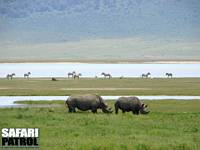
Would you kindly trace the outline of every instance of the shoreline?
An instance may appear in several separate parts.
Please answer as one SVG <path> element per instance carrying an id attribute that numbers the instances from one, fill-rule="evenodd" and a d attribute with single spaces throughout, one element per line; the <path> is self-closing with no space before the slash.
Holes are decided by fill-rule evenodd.
<path id="1" fill-rule="evenodd" d="M 73 64 L 200 64 L 200 60 L 146 60 L 148 61 L 142 60 L 125 61 L 121 60 L 123 61 L 109 61 L 105 60 L 99 61 L 94 60 L 82 61 L 61 61 L 57 60 L 51 61 L 36 61 L 38 60 L 30 61 L 23 61 L 19 60 L 21 61 L 16 60 L 12 61 L 1 61 L 0 59 L 0 63 L 3 64 L 22 63 L 37 63 L 35 64 L 40 63 L 56 63 L 60 64 L 58 63 Z"/>

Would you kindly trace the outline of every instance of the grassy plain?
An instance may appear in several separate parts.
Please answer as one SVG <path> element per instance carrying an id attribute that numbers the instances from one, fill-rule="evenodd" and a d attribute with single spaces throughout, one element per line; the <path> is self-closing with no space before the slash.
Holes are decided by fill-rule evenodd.
<path id="1" fill-rule="evenodd" d="M 31 102 L 38 104 L 46 103 L 53 104 L 61 104 L 60 107 L 53 107 L 53 105 L 48 108 L 8 108 L 0 109 L 0 127 L 36 127 L 40 128 L 40 149 L 45 150 L 49 149 L 54 150 L 98 150 L 142 150 L 198 150 L 200 146 L 200 101 L 196 100 L 181 101 L 169 100 L 163 100 L 161 101 L 144 101 L 149 105 L 150 113 L 149 115 L 140 115 L 136 116 L 131 113 L 122 114 L 121 111 L 118 115 L 114 114 L 105 114 L 100 111 L 96 114 L 89 112 L 83 112 L 79 111 L 76 113 L 68 113 L 63 101 L 53 101 L 49 102 L 45 101 L 35 102 Z M 113 107 L 113 101 L 108 101 L 108 104 Z"/>
<path id="2" fill-rule="evenodd" d="M 105 114 L 100 111 L 96 114 L 89 112 L 83 112 L 79 111 L 74 114 L 68 113 L 63 101 L 22 101 L 16 103 L 31 104 L 49 104 L 51 107 L 39 108 L 32 107 L 22 108 L 0 108 L 0 127 L 35 127 L 40 128 L 40 149 L 45 150 L 49 149 L 54 150 L 108 150 L 195 150 L 200 150 L 200 101 L 196 100 L 161 100 L 159 101 L 143 101 L 149 106 L 150 114 L 136 116 L 131 113 Z M 199 95 L 200 83 L 200 78 L 151 79 L 128 78 L 122 79 L 114 78 L 110 80 L 100 79 L 84 79 L 76 80 L 60 78 L 54 82 L 49 78 L 34 78 L 29 80 L 25 80 L 21 78 L 17 78 L 13 80 L 0 79 L 0 95 L 66 95 L 86 93 L 98 93 L 102 95 Z M 108 101 L 108 105 L 113 107 L 114 101 Z"/>
<path id="3" fill-rule="evenodd" d="M 28 80 L 21 78 L 16 78 L 12 80 L 0 79 L 0 95 L 4 96 L 9 95 L 41 95 L 69 95 L 74 94 L 93 93 L 97 93 L 101 95 L 200 95 L 200 78 L 176 78 L 172 79 L 160 78 L 149 79 L 133 78 L 128 78 L 120 79 L 118 78 L 106 79 L 98 78 L 100 79 L 88 78 L 83 78 L 79 80 L 76 80 L 64 78 L 58 78 L 57 77 L 58 81 L 51 81 L 51 78 L 32 78 Z"/>

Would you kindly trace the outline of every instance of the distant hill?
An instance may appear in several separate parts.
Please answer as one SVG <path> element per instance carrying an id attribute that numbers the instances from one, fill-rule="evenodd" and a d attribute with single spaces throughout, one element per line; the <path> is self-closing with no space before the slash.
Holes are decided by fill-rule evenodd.
<path id="1" fill-rule="evenodd" d="M 0 0 L 0 61 L 91 61 L 131 61 L 166 60 L 199 60 L 200 56 L 200 1 L 198 0 L 117 0 L 33 0 Z"/>

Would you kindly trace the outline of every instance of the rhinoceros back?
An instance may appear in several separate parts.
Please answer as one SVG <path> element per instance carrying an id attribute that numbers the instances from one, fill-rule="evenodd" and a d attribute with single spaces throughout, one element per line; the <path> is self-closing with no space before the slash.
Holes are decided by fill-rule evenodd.
<path id="1" fill-rule="evenodd" d="M 118 105 L 122 108 L 124 108 L 128 109 L 128 107 L 133 108 L 142 106 L 141 105 L 141 104 L 140 100 L 136 97 L 120 97 L 117 101 Z"/>
<path id="2" fill-rule="evenodd" d="M 67 99 L 67 102 L 68 106 L 72 107 L 76 107 L 81 110 L 88 110 L 92 108 L 93 107 L 99 107 L 100 104 L 99 99 L 96 95 L 90 94 L 86 94 L 88 95 L 76 96 L 72 96 Z"/>

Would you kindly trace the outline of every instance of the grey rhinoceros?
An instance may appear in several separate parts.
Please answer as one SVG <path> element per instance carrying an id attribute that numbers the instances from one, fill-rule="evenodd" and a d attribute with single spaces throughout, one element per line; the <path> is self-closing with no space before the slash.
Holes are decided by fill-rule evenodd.
<path id="1" fill-rule="evenodd" d="M 83 111 L 90 110 L 94 113 L 97 113 L 97 109 L 103 109 L 101 110 L 105 113 L 112 113 L 112 108 L 108 106 L 102 98 L 101 96 L 94 94 L 87 94 L 83 95 L 79 95 L 71 96 L 67 99 L 65 104 L 66 104 L 67 107 L 68 105 L 69 112 L 76 112 L 76 108 L 77 108 Z"/>
<path id="2" fill-rule="evenodd" d="M 121 109 L 123 113 L 131 111 L 134 113 L 132 114 L 136 114 L 138 115 L 139 113 L 143 114 L 147 114 L 150 112 L 145 110 L 145 108 L 148 106 L 140 102 L 140 100 L 136 97 L 120 97 L 115 103 L 115 111 L 116 115 L 118 113 L 118 109 Z"/>

